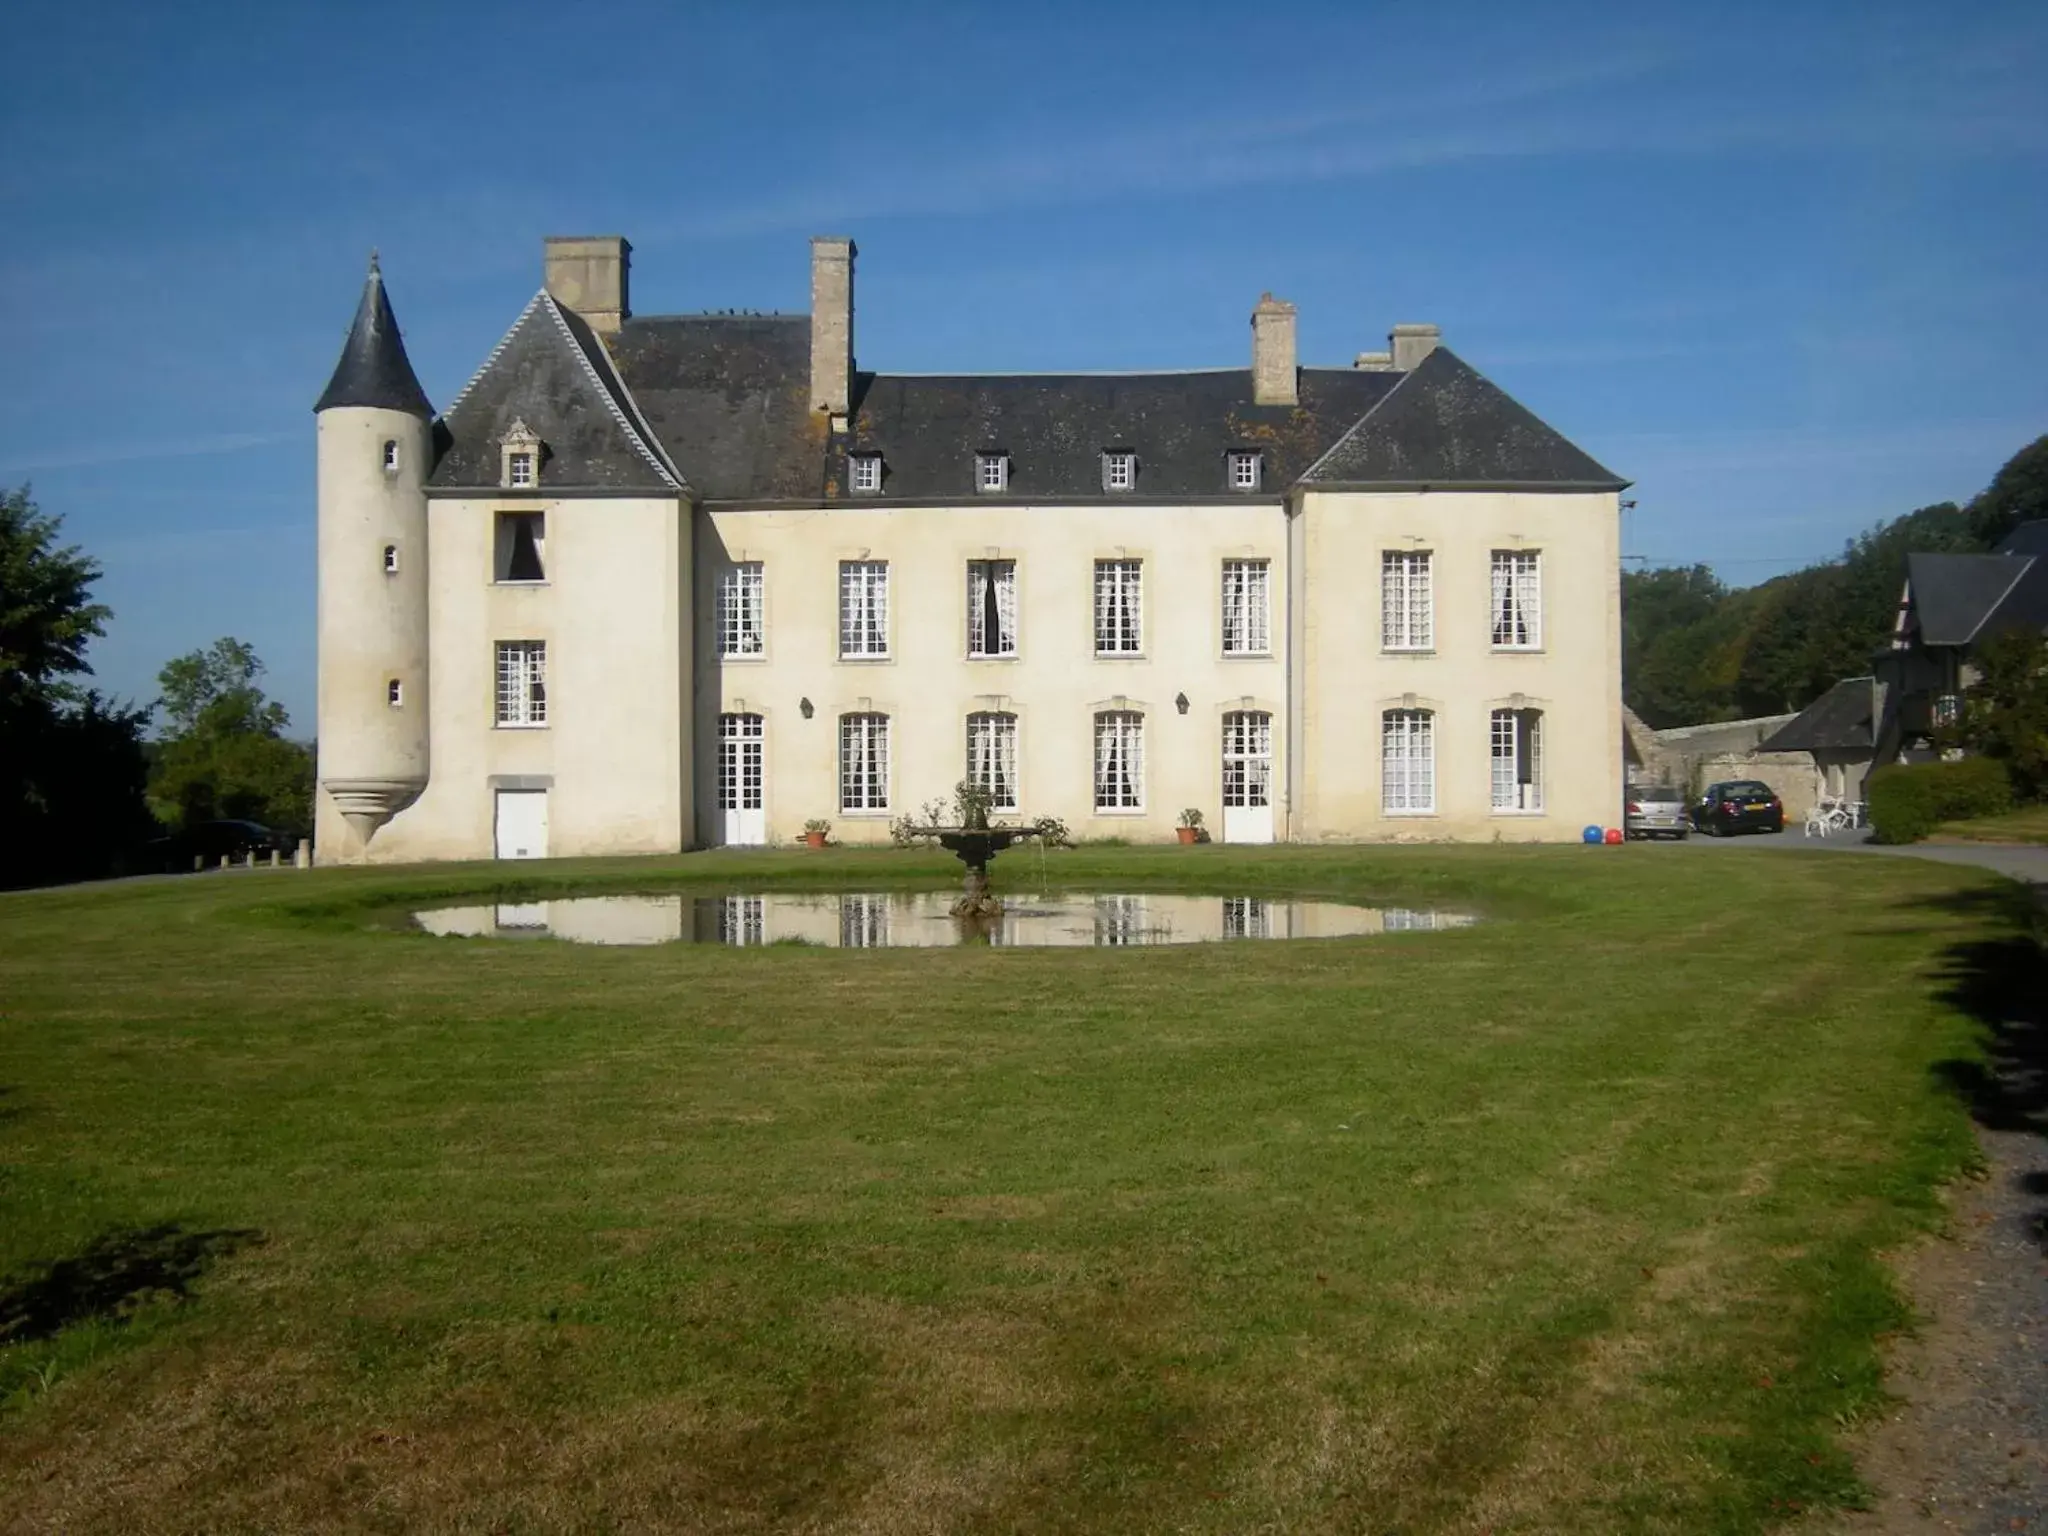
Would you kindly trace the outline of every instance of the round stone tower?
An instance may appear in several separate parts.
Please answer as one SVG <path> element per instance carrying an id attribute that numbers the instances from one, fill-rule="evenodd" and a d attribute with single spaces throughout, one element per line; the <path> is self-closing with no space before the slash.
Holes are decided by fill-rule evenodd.
<path id="1" fill-rule="evenodd" d="M 356 835 L 355 849 L 321 847 L 322 862 L 361 854 L 378 829 L 419 797 L 429 777 L 428 556 L 425 481 L 431 467 L 433 411 L 410 366 L 374 254 L 365 288 L 337 369 L 316 405 L 318 488 L 318 784 Z"/>

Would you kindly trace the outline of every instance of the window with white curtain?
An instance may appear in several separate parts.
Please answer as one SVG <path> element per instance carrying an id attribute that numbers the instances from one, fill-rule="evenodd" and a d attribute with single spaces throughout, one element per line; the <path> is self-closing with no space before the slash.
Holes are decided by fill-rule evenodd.
<path id="1" fill-rule="evenodd" d="M 1017 716 L 1004 712 L 981 712 L 967 716 L 967 783 L 989 792 L 991 810 L 1014 811 L 1018 808 L 1018 783 Z"/>
<path id="2" fill-rule="evenodd" d="M 719 654 L 726 657 L 762 655 L 765 645 L 763 563 L 754 561 L 736 563 L 719 574 L 717 592 L 717 629 Z"/>
<path id="3" fill-rule="evenodd" d="M 1143 716 L 1135 711 L 1106 711 L 1095 716 L 1095 807 L 1097 811 L 1122 811 L 1143 809 Z"/>
<path id="4" fill-rule="evenodd" d="M 1270 653 L 1269 561 L 1264 560 L 1224 560 L 1222 567 L 1222 615 L 1223 653 L 1236 655 L 1264 655 Z"/>
<path id="5" fill-rule="evenodd" d="M 538 727 L 547 724 L 546 667 L 546 643 L 539 640 L 497 641 L 496 648 L 496 724 L 501 727 Z"/>
<path id="6" fill-rule="evenodd" d="M 1542 779 L 1542 712 L 1537 710 L 1498 709 L 1491 712 L 1491 808 L 1496 812 L 1540 812 L 1543 808 Z"/>
<path id="7" fill-rule="evenodd" d="M 968 655 L 976 658 L 1009 657 L 1018 654 L 1017 572 L 1015 560 L 979 560 L 967 562 Z"/>
<path id="8" fill-rule="evenodd" d="M 879 811 L 888 809 L 889 747 L 889 717 L 878 712 L 842 715 L 840 737 L 840 808 L 842 812 Z"/>
<path id="9" fill-rule="evenodd" d="M 841 561 L 840 566 L 840 628 L 842 657 L 879 657 L 888 655 L 888 563 L 884 561 Z"/>
<path id="10" fill-rule="evenodd" d="M 1491 559 L 1491 644 L 1497 648 L 1533 649 L 1541 646 L 1540 599 L 1541 595 L 1540 552 L 1525 550 L 1494 550 Z"/>
<path id="11" fill-rule="evenodd" d="M 1139 654 L 1142 650 L 1142 561 L 1130 559 L 1095 561 L 1095 638 L 1097 655 Z"/>
<path id="12" fill-rule="evenodd" d="M 1434 812 L 1433 712 L 1419 709 L 1399 709 L 1384 712 L 1382 738 L 1382 809 L 1387 815 Z"/>
<path id="13" fill-rule="evenodd" d="M 1386 650 L 1428 650 L 1433 648 L 1432 552 L 1424 551 L 1384 551 L 1382 558 L 1382 645 Z"/>

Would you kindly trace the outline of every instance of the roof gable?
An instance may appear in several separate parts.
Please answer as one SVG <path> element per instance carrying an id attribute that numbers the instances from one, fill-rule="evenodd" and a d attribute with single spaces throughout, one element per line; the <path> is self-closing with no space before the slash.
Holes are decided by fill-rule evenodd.
<path id="1" fill-rule="evenodd" d="M 1619 490 L 1629 483 L 1595 461 L 1445 347 L 1437 347 L 1302 476 L 1309 487 L 1496 488 Z"/>
<path id="2" fill-rule="evenodd" d="M 1873 677 L 1866 676 L 1841 680 L 1758 746 L 1759 752 L 1869 749 L 1874 741 L 1875 693 L 1877 685 Z"/>
<path id="3" fill-rule="evenodd" d="M 1915 553 L 1907 556 L 1908 596 L 1921 643 L 1936 646 L 1959 646 L 1971 643 L 2035 562 L 2031 557 L 1997 554 Z"/>

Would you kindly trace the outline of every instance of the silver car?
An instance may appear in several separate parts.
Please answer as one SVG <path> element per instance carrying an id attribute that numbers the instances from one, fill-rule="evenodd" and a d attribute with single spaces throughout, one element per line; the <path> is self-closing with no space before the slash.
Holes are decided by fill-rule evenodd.
<path id="1" fill-rule="evenodd" d="M 1626 838 L 1668 837 L 1684 840 L 1691 830 L 1688 808 L 1682 789 L 1668 786 L 1639 785 L 1628 788 L 1624 826 Z"/>

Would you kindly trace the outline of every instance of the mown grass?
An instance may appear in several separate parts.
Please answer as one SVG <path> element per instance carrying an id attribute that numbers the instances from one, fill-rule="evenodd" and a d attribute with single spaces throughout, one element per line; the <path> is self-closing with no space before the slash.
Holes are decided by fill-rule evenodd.
<path id="1" fill-rule="evenodd" d="M 2048 844 L 2048 803 L 2023 807 L 2003 814 L 1948 822 L 1937 826 L 1929 835 L 1929 841 Z"/>
<path id="2" fill-rule="evenodd" d="M 1444 934 L 1129 951 L 616 950 L 428 938 L 394 931 L 390 915 L 443 896 L 681 885 L 941 885 L 951 866 L 934 854 L 710 855 L 637 863 L 222 876 L 0 898 L 0 1269 L 23 1281 L 138 1229 L 235 1236 L 192 1278 L 0 1351 L 0 1506 L 20 1529 L 1739 1532 L 1858 1493 L 1839 1434 L 1879 1393 L 1874 1339 L 1905 1321 L 1877 1255 L 1938 1218 L 1937 1187 L 1971 1157 L 1966 1119 L 1930 1069 L 1972 1049 L 1972 1022 L 1944 1000 L 1954 959 L 2000 920 L 1979 875 L 1915 862 L 1782 854 L 1730 860 L 1687 849 L 1081 850 L 1049 859 L 1056 885 L 1318 893 L 1482 910 L 1490 922 Z"/>

